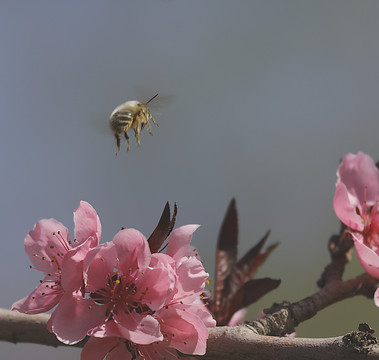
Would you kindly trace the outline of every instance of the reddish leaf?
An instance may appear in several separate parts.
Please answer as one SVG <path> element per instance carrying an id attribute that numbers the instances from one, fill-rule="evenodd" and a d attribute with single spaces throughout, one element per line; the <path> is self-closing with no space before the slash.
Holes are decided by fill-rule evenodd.
<path id="1" fill-rule="evenodd" d="M 224 298 L 232 298 L 242 285 L 251 278 L 251 275 L 254 269 L 257 269 L 256 263 L 259 262 L 258 267 L 261 261 L 256 260 L 259 258 L 261 250 L 263 247 L 271 231 L 268 231 L 263 238 L 244 255 L 237 263 L 234 267 L 230 275 L 224 282 L 224 290 L 223 294 L 222 294 Z"/>
<path id="2" fill-rule="evenodd" d="M 233 198 L 230 203 L 223 221 L 219 234 L 216 255 L 215 287 L 214 298 L 214 312 L 217 312 L 217 308 L 219 307 L 224 289 L 224 281 L 230 274 L 237 260 L 238 230 L 238 219 L 235 199 Z"/>
<path id="3" fill-rule="evenodd" d="M 268 247 L 265 251 L 261 253 L 260 251 L 267 239 L 270 233 L 270 229 L 255 247 L 254 247 L 249 251 L 238 261 L 237 266 L 238 271 L 244 275 L 245 279 L 243 282 L 245 282 L 251 278 L 258 270 L 259 268 L 264 262 L 268 256 L 279 244 L 279 243 L 274 244 Z M 257 246 L 259 249 L 258 254 L 256 251 Z"/>
<path id="4" fill-rule="evenodd" d="M 167 202 L 164 209 L 158 224 L 149 238 L 148 241 L 151 253 L 157 253 L 168 236 L 171 232 L 175 224 L 177 209 L 176 202 L 174 208 L 174 213 L 172 218 L 170 221 L 170 207 L 168 202 Z"/>
<path id="5" fill-rule="evenodd" d="M 247 275 L 246 279 L 251 278 L 253 277 L 258 270 L 264 263 L 267 258 L 271 253 L 279 244 L 280 243 L 276 243 L 272 245 L 271 245 L 262 253 L 260 253 L 252 263 L 247 273 Z"/>
<path id="6" fill-rule="evenodd" d="M 177 205 L 175 201 L 174 206 L 174 212 L 171 220 L 169 226 L 168 231 L 166 237 L 167 238 L 169 236 L 173 229 L 175 225 L 177 213 Z"/>
<path id="7" fill-rule="evenodd" d="M 248 281 L 241 286 L 238 290 L 229 303 L 229 306 L 227 310 L 224 314 L 224 318 L 221 324 L 218 323 L 218 325 L 226 325 L 234 313 L 239 310 L 246 307 L 255 302 L 272 290 L 276 289 L 280 284 L 282 280 L 278 280 L 269 278 L 262 279 L 253 279 Z"/>

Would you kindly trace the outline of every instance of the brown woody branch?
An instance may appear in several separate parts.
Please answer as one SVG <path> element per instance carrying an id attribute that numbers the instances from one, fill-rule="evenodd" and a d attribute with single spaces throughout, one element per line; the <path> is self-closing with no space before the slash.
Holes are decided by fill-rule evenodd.
<path id="1" fill-rule="evenodd" d="M 361 359 L 363 353 L 366 359 L 379 359 L 379 347 L 375 345 L 375 341 L 371 334 L 363 331 L 353 332 L 343 337 L 320 339 L 310 339 L 279 337 L 257 335 L 244 325 L 232 327 L 219 327 L 209 330 L 209 336 L 206 355 L 201 359 L 228 359 L 232 360 L 247 359 L 258 359 L 262 360 L 275 359 L 279 360 L 290 359 L 297 359 L 314 360 L 318 359 L 329 360 L 346 360 Z M 58 341 L 53 334 L 49 333 L 46 326 L 49 315 L 25 315 L 0 308 L 0 340 L 14 343 L 23 342 L 34 343 L 52 346 L 67 346 Z M 85 341 L 74 346 L 82 347 Z"/>
<path id="2" fill-rule="evenodd" d="M 351 255 L 353 242 L 349 234 L 345 232 L 345 228 L 342 224 L 339 235 L 333 235 L 329 241 L 329 250 L 331 257 L 331 261 L 325 268 L 318 283 L 320 290 L 314 294 L 295 303 L 284 302 L 279 304 L 275 304 L 269 309 L 264 310 L 266 316 L 259 320 L 245 324 L 247 327 L 257 334 L 261 335 L 276 336 L 283 336 L 286 334 L 294 332 L 297 325 L 315 316 L 317 312 L 337 302 L 358 295 L 362 295 L 372 299 L 374 294 L 378 280 L 365 273 L 355 278 L 345 281 L 342 280 L 345 266 L 351 259 Z"/>

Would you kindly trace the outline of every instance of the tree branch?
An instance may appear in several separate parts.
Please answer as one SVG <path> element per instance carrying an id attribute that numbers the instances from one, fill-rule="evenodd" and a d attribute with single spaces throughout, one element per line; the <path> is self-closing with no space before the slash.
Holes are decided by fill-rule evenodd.
<path id="1" fill-rule="evenodd" d="M 366 354 L 364 359 L 379 359 L 379 346 L 375 345 L 376 340 L 370 332 L 360 331 L 355 331 L 343 337 L 320 339 L 309 339 L 267 336 L 257 335 L 246 326 L 242 325 L 233 327 L 219 327 L 209 330 L 209 336 L 206 355 L 200 358 L 207 360 L 218 359 L 228 359 L 232 360 L 253 359 L 265 360 L 274 359 L 280 360 L 291 359 L 317 360 L 321 358 L 325 360 L 353 360 L 362 358 L 362 353 Z M 46 326 L 49 315 L 25 315 L 0 308 L 0 340 L 14 343 L 23 342 L 34 343 L 52 346 L 67 346 L 58 341 L 53 334 L 49 333 Z M 86 340 L 73 346 L 82 347 Z"/>

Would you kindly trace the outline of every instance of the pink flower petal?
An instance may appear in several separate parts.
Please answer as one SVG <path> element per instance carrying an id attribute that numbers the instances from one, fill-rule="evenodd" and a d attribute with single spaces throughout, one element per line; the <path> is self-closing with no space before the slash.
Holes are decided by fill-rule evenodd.
<path id="1" fill-rule="evenodd" d="M 204 268 L 201 262 L 197 258 L 193 257 L 184 257 L 179 260 L 177 266 L 177 272 L 180 282 L 181 289 L 189 296 L 193 294 L 199 295 L 203 291 L 205 286 L 205 282 L 209 276 L 209 274 L 205 272 Z"/>
<path id="2" fill-rule="evenodd" d="M 363 204 L 365 199 L 370 207 L 375 202 L 379 193 L 379 171 L 371 157 L 361 152 L 356 155 L 351 153 L 346 155 L 341 163 L 337 173 L 340 182 L 344 183 L 348 192 L 352 197 L 357 199 L 358 203 Z M 364 196 L 365 187 L 367 194 L 366 200 Z M 353 203 L 353 206 L 358 205 Z"/>
<path id="3" fill-rule="evenodd" d="M 83 348 L 81 354 L 81 360 L 101 360 L 115 347 L 122 343 L 118 338 L 114 337 L 104 338 L 99 338 L 91 337 L 86 343 Z M 126 352 L 124 355 L 124 360 L 128 359 Z M 131 354 L 129 358 L 131 360 Z"/>
<path id="4" fill-rule="evenodd" d="M 86 292 L 95 292 L 100 289 L 105 289 L 108 285 L 109 275 L 113 275 L 115 269 L 118 265 L 118 255 L 115 247 L 112 242 L 108 242 L 101 245 L 90 250 L 84 260 L 83 267 L 84 274 L 84 278 L 86 285 Z"/>
<path id="5" fill-rule="evenodd" d="M 149 307 L 152 310 L 157 310 L 164 306 L 168 299 L 173 293 L 176 281 L 176 275 L 173 266 L 174 266 L 172 258 L 164 254 L 156 253 L 152 255 L 150 266 L 145 270 L 143 275 L 138 284 L 138 291 L 136 294 L 136 298 L 140 297 Z"/>
<path id="6" fill-rule="evenodd" d="M 188 255 L 188 252 L 194 231 L 201 225 L 185 225 L 174 230 L 171 234 L 168 239 L 168 244 L 166 254 L 174 258 L 176 261 L 185 256 Z"/>
<path id="7" fill-rule="evenodd" d="M 93 238 L 93 242 L 92 247 L 97 246 L 101 237 L 102 231 L 100 220 L 94 208 L 88 203 L 84 201 L 81 201 L 79 206 L 74 212 L 73 216 L 75 225 L 74 234 L 76 240 L 73 245 L 75 246 L 82 243 L 86 240 L 91 237 Z"/>
<path id="8" fill-rule="evenodd" d="M 354 230 L 361 231 L 365 228 L 362 222 L 362 218 L 356 213 L 355 208 L 350 202 L 346 186 L 342 183 L 337 183 L 336 190 L 333 203 L 335 212 L 338 218 L 347 226 Z"/>
<path id="9" fill-rule="evenodd" d="M 120 314 L 115 315 L 115 319 L 119 324 L 118 328 L 123 337 L 135 343 L 142 344 L 150 344 L 150 343 L 163 340 L 163 337 L 160 331 L 160 326 L 158 321 L 153 317 L 149 315 L 143 315 L 136 313 L 134 311 L 128 314 L 122 311 Z"/>
<path id="10" fill-rule="evenodd" d="M 54 219 L 42 219 L 36 223 L 33 229 L 27 235 L 24 242 L 25 250 L 28 255 L 31 262 L 36 269 L 43 271 L 46 273 L 51 272 L 57 272 L 58 268 L 61 264 L 62 258 L 71 248 L 69 244 L 70 238 L 67 228 L 65 227 L 59 222 Z"/>
<path id="11" fill-rule="evenodd" d="M 374 301 L 376 306 L 379 307 L 379 288 L 377 288 L 374 295 Z"/>
<path id="12" fill-rule="evenodd" d="M 83 285 L 83 261 L 89 250 L 92 243 L 90 238 L 86 241 L 72 250 L 67 253 L 63 259 L 61 281 L 63 289 L 67 292 L 71 293 L 80 289 Z"/>
<path id="13" fill-rule="evenodd" d="M 54 307 L 58 303 L 61 298 L 63 294 L 63 289 L 59 286 L 55 285 L 56 277 L 46 276 L 44 280 L 31 294 L 24 298 L 15 302 L 12 306 L 12 310 L 16 310 L 22 313 L 29 314 L 36 314 L 48 311 Z M 52 290 L 51 286 L 55 287 Z"/>
<path id="14" fill-rule="evenodd" d="M 123 343 L 120 341 L 119 345 L 110 352 L 107 357 L 106 360 L 134 360 L 134 358 L 133 358 L 131 354 L 127 349 L 125 343 Z M 135 360 L 144 360 L 139 357 L 138 356 Z"/>
<path id="15" fill-rule="evenodd" d="M 158 321 L 150 315 L 145 315 L 139 314 L 134 311 L 128 314 L 122 311 L 118 314 L 114 314 L 114 321 L 109 321 L 102 325 L 92 330 L 88 335 L 99 337 L 122 337 L 133 342 L 140 344 L 149 344 L 154 342 L 163 340 L 163 337 L 160 331 L 160 326 Z"/>
<path id="16" fill-rule="evenodd" d="M 372 276 L 379 279 L 379 255 L 373 250 L 364 244 L 362 243 L 363 239 L 363 235 L 352 233 L 357 254 L 359 260 L 364 269 Z"/>
<path id="17" fill-rule="evenodd" d="M 190 359 L 197 360 L 193 358 L 179 356 L 177 350 L 172 348 L 167 347 L 166 343 L 163 341 L 159 342 L 153 343 L 149 345 L 139 346 L 138 349 L 140 350 L 142 357 L 136 358 L 139 360 L 147 359 L 160 360 L 177 360 L 178 358 L 185 359 L 189 360 Z"/>
<path id="18" fill-rule="evenodd" d="M 235 312 L 232 316 L 227 325 L 230 326 L 234 326 L 242 323 L 247 312 L 247 309 L 245 308 L 241 308 L 241 309 Z"/>
<path id="19" fill-rule="evenodd" d="M 115 236 L 112 241 L 116 248 L 119 259 L 120 266 L 119 270 L 124 267 L 124 273 L 130 273 L 130 269 L 134 269 L 138 268 L 142 271 L 147 268 L 150 262 L 151 256 L 147 241 L 143 234 L 137 230 L 133 229 L 125 229 L 118 232 Z"/>
<path id="20" fill-rule="evenodd" d="M 53 319 L 51 325 L 51 330 L 61 342 L 72 345 L 82 340 L 90 330 L 104 322 L 105 318 L 105 311 L 104 307 L 98 305 L 91 299 L 85 299 L 68 295 L 64 295 L 53 314 Z"/>
<path id="21" fill-rule="evenodd" d="M 213 318 L 212 315 L 208 309 L 202 302 L 203 301 L 199 301 L 199 304 L 194 303 L 194 305 L 192 305 L 188 308 L 186 310 L 187 314 L 189 312 L 197 316 L 204 324 L 206 328 L 212 328 L 216 327 L 216 322 Z"/>
<path id="22" fill-rule="evenodd" d="M 203 321 L 196 315 L 190 311 L 182 310 L 186 308 L 184 307 L 181 309 L 168 306 L 170 308 L 163 310 L 160 314 L 160 318 L 162 329 L 162 333 L 167 334 L 166 341 L 167 339 L 167 346 L 172 347 L 186 354 L 199 355 L 204 355 L 206 350 L 206 341 L 208 337 L 208 330 Z"/>

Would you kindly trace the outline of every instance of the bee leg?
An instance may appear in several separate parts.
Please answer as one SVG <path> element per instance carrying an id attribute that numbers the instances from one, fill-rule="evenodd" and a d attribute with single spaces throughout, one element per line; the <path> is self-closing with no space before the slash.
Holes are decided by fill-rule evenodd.
<path id="1" fill-rule="evenodd" d="M 127 150 L 126 151 L 128 152 L 130 147 L 129 136 L 128 137 L 127 132 L 125 132 L 124 135 L 127 142 Z"/>
<path id="2" fill-rule="evenodd" d="M 120 138 L 118 134 L 114 134 L 116 139 L 117 147 L 119 153 L 120 151 Z M 117 153 L 116 154 L 117 156 Z"/>
<path id="3" fill-rule="evenodd" d="M 151 129 L 150 124 L 148 118 L 146 121 L 146 126 L 150 135 L 153 135 L 151 131 Z"/>
<path id="4" fill-rule="evenodd" d="M 149 111 L 149 116 L 153 123 L 158 127 L 160 126 L 158 124 L 150 113 Z"/>
<path id="5" fill-rule="evenodd" d="M 135 136 L 138 146 L 140 146 L 140 129 L 141 128 L 137 127 L 134 129 L 135 135 Z"/>

